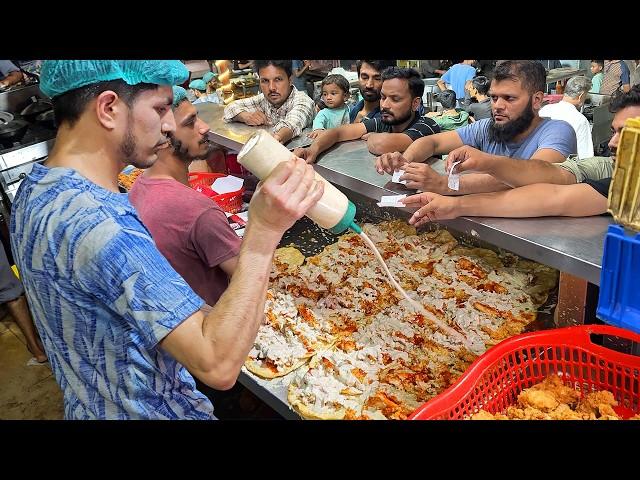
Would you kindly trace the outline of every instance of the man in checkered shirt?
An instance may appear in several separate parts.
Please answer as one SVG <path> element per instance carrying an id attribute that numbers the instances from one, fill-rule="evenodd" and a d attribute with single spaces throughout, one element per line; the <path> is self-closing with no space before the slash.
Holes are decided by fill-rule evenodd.
<path id="1" fill-rule="evenodd" d="M 315 108 L 313 100 L 305 93 L 298 90 L 292 84 L 292 60 L 255 60 L 255 68 L 260 78 L 260 86 L 262 93 L 253 97 L 237 100 L 226 107 L 224 113 L 224 122 L 241 122 L 251 126 L 267 125 L 272 126 L 272 134 L 279 142 L 284 143 L 299 135 L 305 127 L 311 125 L 315 114 Z"/>

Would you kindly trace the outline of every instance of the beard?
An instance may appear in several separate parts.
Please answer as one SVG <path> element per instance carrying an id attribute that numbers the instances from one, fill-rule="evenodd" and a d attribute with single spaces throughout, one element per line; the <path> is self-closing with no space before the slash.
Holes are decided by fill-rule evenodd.
<path id="1" fill-rule="evenodd" d="M 393 116 L 391 120 L 385 120 L 383 116 L 381 119 L 382 123 L 386 124 L 387 125 L 398 125 L 403 123 L 407 121 L 412 117 L 414 113 L 413 111 L 409 111 L 406 115 L 403 116 L 398 118 Z M 385 110 L 381 110 L 381 114 L 385 113 L 389 114 L 389 112 Z"/>
<path id="2" fill-rule="evenodd" d="M 493 111 L 491 115 L 491 120 L 489 128 L 489 140 L 501 143 L 509 143 L 517 136 L 527 130 L 535 117 L 535 113 L 532 106 L 532 98 L 520 116 L 513 120 L 507 122 L 503 125 L 495 124 Z"/>
<path id="3" fill-rule="evenodd" d="M 360 88 L 360 92 L 366 102 L 372 102 L 379 101 L 381 96 L 380 95 L 380 91 L 374 90 L 367 90 L 361 87 Z"/>
<path id="4" fill-rule="evenodd" d="M 132 165 L 137 168 L 146 168 L 150 166 L 152 162 L 145 162 L 140 159 L 139 152 L 137 152 L 137 142 L 133 133 L 131 116 L 129 115 L 124 137 L 120 146 L 120 151 L 124 158 L 125 163 Z"/>
<path id="5" fill-rule="evenodd" d="M 155 158 L 150 157 L 143 157 L 143 154 L 139 150 L 137 141 L 132 129 L 132 116 L 130 112 L 127 120 L 127 124 L 123 140 L 119 148 L 121 154 L 125 163 L 141 169 L 145 169 L 153 165 L 157 159 L 157 155 Z"/>
<path id="6" fill-rule="evenodd" d="M 196 160 L 206 160 L 216 148 L 216 145 L 210 142 L 206 136 L 199 141 L 198 145 L 206 144 L 207 148 L 204 153 L 196 155 L 190 154 L 188 151 L 188 147 L 185 147 L 183 143 L 172 135 L 170 135 L 169 140 L 175 155 L 178 158 L 182 161 L 188 164 Z"/>

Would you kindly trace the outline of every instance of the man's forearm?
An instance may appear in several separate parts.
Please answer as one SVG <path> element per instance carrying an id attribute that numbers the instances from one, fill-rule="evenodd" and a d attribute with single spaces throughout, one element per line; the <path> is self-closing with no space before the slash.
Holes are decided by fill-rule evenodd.
<path id="1" fill-rule="evenodd" d="M 338 140 L 339 136 L 338 135 L 337 129 L 329 129 L 324 131 L 321 135 L 317 137 L 309 148 L 311 152 L 313 152 L 316 159 L 318 155 L 334 145 Z"/>
<path id="2" fill-rule="evenodd" d="M 213 343 L 215 356 L 221 364 L 220 371 L 232 371 L 238 373 L 252 345 L 263 318 L 264 304 L 273 255 L 281 236 L 257 227 L 249 222 L 246 229 L 235 272 L 227 289 L 204 320 L 202 325 L 203 335 Z"/>
<path id="3" fill-rule="evenodd" d="M 275 132 L 274 136 L 279 142 L 284 144 L 285 143 L 289 141 L 293 136 L 293 132 L 291 128 L 287 127 L 282 127 L 284 128 L 280 128 L 277 132 Z"/>
<path id="4" fill-rule="evenodd" d="M 402 155 L 408 162 L 417 162 L 422 163 L 435 154 L 435 146 L 434 142 L 430 136 L 426 136 L 418 139 L 412 142 Z"/>
<path id="5" fill-rule="evenodd" d="M 440 192 L 435 192 L 447 195 L 462 195 L 478 193 L 482 193 L 495 192 L 509 189 L 510 187 L 488 174 L 480 174 L 474 173 L 461 175 L 459 180 L 459 190 L 452 190 L 446 187 Z"/>
<path id="6" fill-rule="evenodd" d="M 562 184 L 572 184 L 577 182 L 574 174 L 552 163 L 546 161 L 534 159 L 526 160 L 515 159 L 501 156 L 497 156 L 489 173 L 498 180 L 511 187 L 518 187 L 531 184 L 539 183 Z"/>
<path id="7" fill-rule="evenodd" d="M 23 80 L 23 76 L 22 72 L 18 71 L 11 71 L 2 81 L 3 83 L 8 86 L 16 84 Z"/>
<path id="8" fill-rule="evenodd" d="M 458 204 L 456 211 L 457 216 L 485 216 L 514 218 L 552 216 L 565 216 L 578 217 L 596 215 L 606 212 L 606 198 L 601 195 L 589 186 L 584 184 L 570 185 L 534 184 L 499 192 L 470 195 L 457 198 Z"/>
<path id="9" fill-rule="evenodd" d="M 375 155 L 379 155 L 396 151 L 403 152 L 411 145 L 412 141 L 410 137 L 403 133 L 372 133 L 367 142 L 369 152 Z"/>

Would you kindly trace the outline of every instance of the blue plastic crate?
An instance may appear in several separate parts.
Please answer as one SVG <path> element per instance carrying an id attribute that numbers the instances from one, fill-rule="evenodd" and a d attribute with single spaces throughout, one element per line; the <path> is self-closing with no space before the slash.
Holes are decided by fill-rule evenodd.
<path id="1" fill-rule="evenodd" d="M 620 225 L 610 225 L 605 239 L 597 315 L 600 319 L 608 323 L 640 333 L 640 233 L 628 236 Z"/>

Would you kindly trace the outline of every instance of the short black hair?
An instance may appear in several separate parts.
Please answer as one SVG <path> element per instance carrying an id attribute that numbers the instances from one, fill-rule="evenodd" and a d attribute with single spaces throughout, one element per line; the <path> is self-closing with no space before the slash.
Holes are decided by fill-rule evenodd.
<path id="1" fill-rule="evenodd" d="M 105 81 L 86 85 L 66 92 L 53 98 L 52 103 L 54 111 L 54 116 L 58 125 L 66 122 L 71 128 L 77 122 L 89 103 L 105 91 L 114 91 L 130 109 L 132 107 L 138 95 L 144 91 L 157 89 L 160 85 L 148 83 L 141 83 L 134 85 L 130 85 L 120 78 L 115 80 Z"/>
<path id="2" fill-rule="evenodd" d="M 330 74 L 322 80 L 321 84 L 321 88 L 327 85 L 334 84 L 338 86 L 345 94 L 349 94 L 350 86 L 348 81 L 343 75 L 337 74 Z"/>
<path id="3" fill-rule="evenodd" d="M 491 80 L 485 76 L 480 75 L 473 78 L 472 83 L 473 87 L 477 90 L 479 94 L 484 95 L 488 93 L 491 84 Z"/>
<path id="4" fill-rule="evenodd" d="M 407 80 L 409 85 L 409 89 L 413 97 L 419 97 L 421 98 L 424 92 L 425 85 L 418 71 L 412 68 L 401 68 L 396 66 L 392 66 L 385 69 L 381 74 L 383 82 L 386 80 L 398 78 Z"/>
<path id="5" fill-rule="evenodd" d="M 259 74 L 260 69 L 264 68 L 270 65 L 274 66 L 274 67 L 283 69 L 286 73 L 287 77 L 290 77 L 292 74 L 292 60 L 254 60 L 254 68 L 255 72 Z"/>
<path id="6" fill-rule="evenodd" d="M 609 111 L 614 114 L 628 107 L 635 106 L 640 106 L 640 85 L 634 85 L 628 92 L 624 93 L 621 92 L 616 95 L 612 97 L 609 107 Z"/>
<path id="7" fill-rule="evenodd" d="M 362 64 L 366 63 L 370 65 L 379 72 L 381 72 L 387 68 L 396 65 L 396 60 L 358 60 L 356 63 L 356 67 L 358 76 L 359 76 Z"/>
<path id="8" fill-rule="evenodd" d="M 447 89 L 438 93 L 436 97 L 437 101 L 441 103 L 443 108 L 450 109 L 455 108 L 456 104 L 456 100 L 457 100 L 455 91 Z"/>
<path id="9" fill-rule="evenodd" d="M 546 88 L 546 72 L 544 67 L 540 62 L 533 60 L 507 60 L 496 67 L 494 74 L 494 81 L 512 80 L 513 81 L 519 80 L 527 91 L 532 95 L 539 91 L 544 92 Z"/>
<path id="10" fill-rule="evenodd" d="M 590 60 L 591 63 L 595 63 L 599 65 L 604 68 L 604 60 Z"/>

